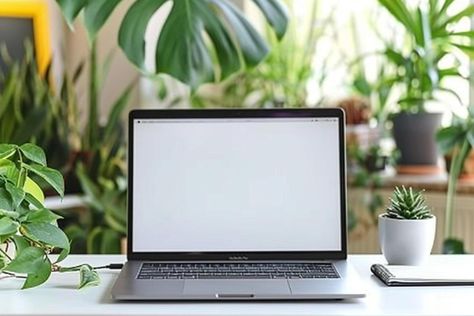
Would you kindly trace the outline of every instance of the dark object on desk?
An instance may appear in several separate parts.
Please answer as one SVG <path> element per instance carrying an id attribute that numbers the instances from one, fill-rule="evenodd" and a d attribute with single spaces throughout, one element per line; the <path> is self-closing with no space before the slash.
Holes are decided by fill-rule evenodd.
<path id="1" fill-rule="evenodd" d="M 435 286 L 474 285 L 474 274 L 466 275 L 458 269 L 453 269 L 453 267 L 445 267 L 439 266 L 435 267 L 425 266 L 388 266 L 380 264 L 372 264 L 371 269 L 372 273 L 388 286 Z"/>

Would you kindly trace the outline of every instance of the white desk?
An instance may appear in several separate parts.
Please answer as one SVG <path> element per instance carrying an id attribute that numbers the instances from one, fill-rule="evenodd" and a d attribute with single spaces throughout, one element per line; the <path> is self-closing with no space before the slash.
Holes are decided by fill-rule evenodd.
<path id="1" fill-rule="evenodd" d="M 363 299 L 331 302 L 281 302 L 263 303 L 259 302 L 243 303 L 114 303 L 110 296 L 110 290 L 119 271 L 100 271 L 102 282 L 100 286 L 77 291 L 78 273 L 59 274 L 55 273 L 47 283 L 39 288 L 20 291 L 21 280 L 6 279 L 0 281 L 0 315 L 111 315 L 219 315 L 289 315 L 293 316 L 298 315 L 474 315 L 474 286 L 462 287 L 428 287 L 392 288 L 386 287 L 370 274 L 369 268 L 372 263 L 385 261 L 381 256 L 364 255 L 354 255 L 349 258 L 359 273 L 367 289 L 367 297 Z M 100 265 L 124 261 L 124 256 L 70 256 L 65 263 L 73 265 L 86 262 L 93 265 Z M 456 256 L 439 256 L 433 256 L 429 260 L 468 265 L 474 269 L 474 255 Z"/>

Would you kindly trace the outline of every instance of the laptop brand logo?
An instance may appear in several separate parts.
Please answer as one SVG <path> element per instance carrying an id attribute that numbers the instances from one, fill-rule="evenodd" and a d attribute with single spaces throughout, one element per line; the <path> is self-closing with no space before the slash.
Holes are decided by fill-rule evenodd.
<path id="1" fill-rule="evenodd" d="M 248 257 L 246 256 L 231 256 L 227 259 L 232 260 L 248 260 Z"/>

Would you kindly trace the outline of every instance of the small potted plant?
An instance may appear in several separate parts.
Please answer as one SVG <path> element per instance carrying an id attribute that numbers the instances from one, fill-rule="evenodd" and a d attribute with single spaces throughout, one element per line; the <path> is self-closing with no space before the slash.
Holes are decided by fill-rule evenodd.
<path id="1" fill-rule="evenodd" d="M 420 264 L 430 255 L 434 240 L 436 227 L 436 217 L 432 214 L 430 209 L 426 203 L 422 191 L 414 191 L 411 187 L 407 188 L 403 187 L 396 187 L 390 200 L 390 204 L 384 214 L 379 215 L 379 239 L 382 252 L 389 264 L 404 265 L 416 265 Z"/>

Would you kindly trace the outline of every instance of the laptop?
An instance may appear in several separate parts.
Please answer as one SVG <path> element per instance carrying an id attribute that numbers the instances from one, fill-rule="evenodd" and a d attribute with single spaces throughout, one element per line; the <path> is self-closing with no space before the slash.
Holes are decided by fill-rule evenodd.
<path id="1" fill-rule="evenodd" d="M 112 289 L 112 297 L 117 300 L 204 300 L 208 301 L 345 299 L 364 297 L 364 291 L 356 273 L 347 261 L 346 196 L 344 113 L 339 109 L 281 109 L 233 110 L 133 110 L 129 116 L 129 158 L 128 242 L 127 261 Z"/>

